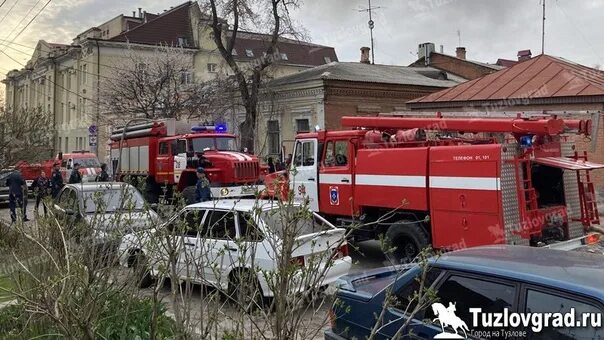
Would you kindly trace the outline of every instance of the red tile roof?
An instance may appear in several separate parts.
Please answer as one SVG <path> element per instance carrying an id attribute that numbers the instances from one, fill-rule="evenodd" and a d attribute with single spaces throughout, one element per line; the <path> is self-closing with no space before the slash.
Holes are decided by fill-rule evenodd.
<path id="1" fill-rule="evenodd" d="M 412 108 L 413 104 L 444 103 L 450 103 L 518 99 L 522 100 L 538 98 L 572 97 L 581 96 L 604 96 L 604 72 L 559 58 L 547 55 L 541 55 L 532 59 L 518 63 L 513 66 L 473 80 L 408 102 Z"/>
<path id="2" fill-rule="evenodd" d="M 301 65 L 318 66 L 339 60 L 333 47 L 319 45 L 282 38 L 278 43 L 278 49 L 281 54 L 285 54 L 284 58 L 279 57 L 278 63 Z M 262 34 L 246 32 L 238 32 L 237 39 L 234 48 L 236 51 L 236 59 L 243 61 L 249 61 L 262 57 L 270 42 L 270 37 L 266 35 Z M 248 56 L 245 50 L 251 50 L 254 56 Z"/>
<path id="3" fill-rule="evenodd" d="M 191 2 L 186 2 L 170 10 L 155 17 L 149 16 L 149 20 L 145 23 L 137 26 L 132 29 L 110 39 L 112 41 L 116 41 L 156 45 L 161 44 L 165 44 L 171 46 L 177 46 L 179 43 L 179 38 L 185 38 L 189 46 L 194 44 L 193 34 L 190 17 L 190 7 L 195 4 Z"/>

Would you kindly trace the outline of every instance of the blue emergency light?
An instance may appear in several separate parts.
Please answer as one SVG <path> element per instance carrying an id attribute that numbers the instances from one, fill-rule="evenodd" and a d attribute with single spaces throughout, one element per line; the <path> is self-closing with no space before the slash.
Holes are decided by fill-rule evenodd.
<path id="1" fill-rule="evenodd" d="M 201 125 L 194 126 L 191 128 L 192 132 L 202 132 L 213 131 L 219 133 L 227 132 L 227 128 L 226 124 L 205 125 Z"/>
<path id="2" fill-rule="evenodd" d="M 521 136 L 519 141 L 522 148 L 531 148 L 533 145 L 533 136 L 531 135 L 524 135 L 526 136 Z"/>

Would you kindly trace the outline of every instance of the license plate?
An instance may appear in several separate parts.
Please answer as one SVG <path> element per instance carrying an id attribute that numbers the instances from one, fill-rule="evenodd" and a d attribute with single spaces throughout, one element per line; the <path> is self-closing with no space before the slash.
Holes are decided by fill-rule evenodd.
<path id="1" fill-rule="evenodd" d="M 243 194 L 251 194 L 255 193 L 255 188 L 251 186 L 244 186 L 246 187 L 242 187 L 241 192 Z"/>

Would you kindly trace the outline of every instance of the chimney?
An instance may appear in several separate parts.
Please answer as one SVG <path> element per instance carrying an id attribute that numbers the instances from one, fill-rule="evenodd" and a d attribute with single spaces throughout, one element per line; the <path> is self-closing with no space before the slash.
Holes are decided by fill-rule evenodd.
<path id="1" fill-rule="evenodd" d="M 145 11 L 143 11 L 143 17 L 145 24 L 147 21 L 147 12 Z"/>
<path id="2" fill-rule="evenodd" d="M 139 19 L 140 18 L 142 18 L 142 8 L 138 8 Z"/>
<path id="3" fill-rule="evenodd" d="M 363 63 L 368 64 L 370 63 L 369 56 L 370 48 L 368 47 L 362 47 L 360 48 L 361 52 L 361 58 L 360 62 Z"/>
<path id="4" fill-rule="evenodd" d="M 457 58 L 465 60 L 466 58 L 466 48 L 464 47 L 457 47 L 456 50 L 456 56 Z"/>
<path id="5" fill-rule="evenodd" d="M 444 54 L 444 45 L 441 44 L 440 47 L 440 54 Z"/>
<path id="6" fill-rule="evenodd" d="M 426 66 L 430 64 L 430 56 L 432 52 L 435 52 L 435 47 L 434 43 L 428 42 L 417 45 L 419 46 L 418 47 L 418 54 L 417 52 L 418 59 L 422 59 L 423 57 Z"/>
<path id="7" fill-rule="evenodd" d="M 132 17 L 136 17 L 136 11 L 133 11 L 132 13 Z"/>
<path id="8" fill-rule="evenodd" d="M 520 62 L 528 60 L 532 58 L 532 53 L 530 49 L 528 50 L 522 50 L 518 51 L 517 58 L 518 56 L 518 61 Z"/>

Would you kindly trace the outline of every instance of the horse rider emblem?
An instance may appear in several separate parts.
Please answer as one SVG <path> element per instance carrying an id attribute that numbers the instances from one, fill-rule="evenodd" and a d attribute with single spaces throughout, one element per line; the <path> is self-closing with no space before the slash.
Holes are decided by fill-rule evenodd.
<path id="1" fill-rule="evenodd" d="M 456 309 L 456 304 L 449 302 L 449 306 L 447 307 L 440 303 L 435 303 L 431 305 L 433 311 L 435 316 L 438 316 L 432 321 L 434 322 L 438 321 L 442 328 L 442 332 L 434 337 L 436 339 L 467 339 L 467 331 L 469 331 L 468 327 L 465 322 L 455 315 Z M 445 327 L 450 327 L 456 332 L 454 333 L 445 332 Z M 460 329 L 463 333 L 463 338 L 458 332 Z"/>

